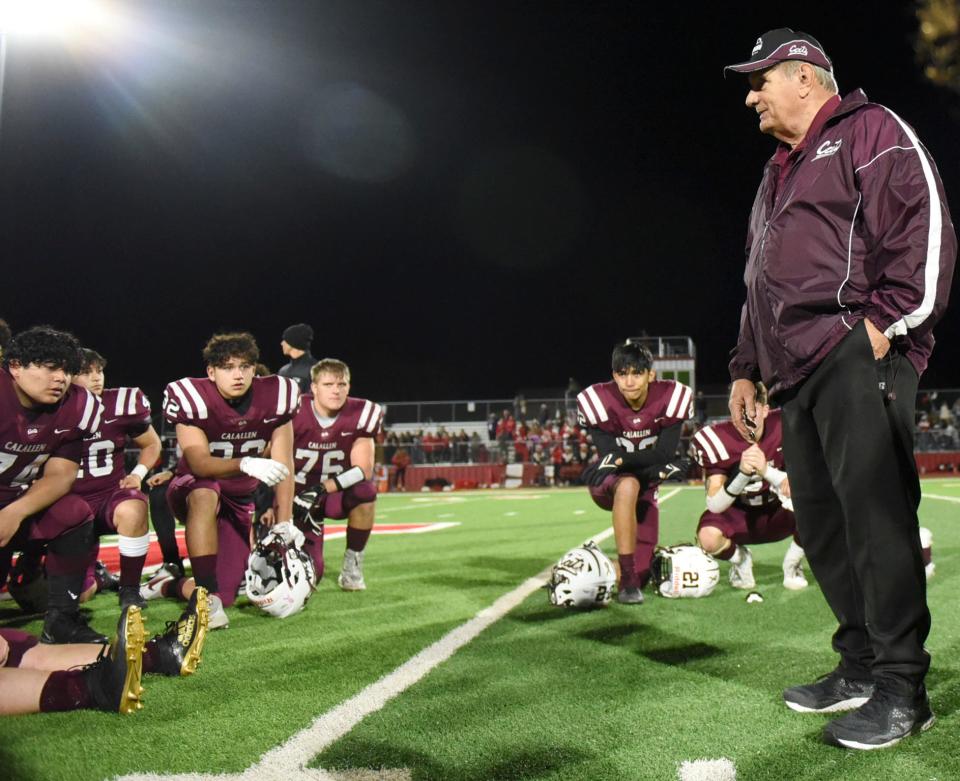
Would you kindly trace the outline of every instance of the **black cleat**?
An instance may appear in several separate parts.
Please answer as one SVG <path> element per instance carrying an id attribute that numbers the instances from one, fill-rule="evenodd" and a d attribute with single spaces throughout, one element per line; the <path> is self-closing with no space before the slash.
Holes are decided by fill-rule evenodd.
<path id="1" fill-rule="evenodd" d="M 935 717 L 931 709 L 925 688 L 921 686 L 914 695 L 900 696 L 878 689 L 865 705 L 855 711 L 827 724 L 823 731 L 823 740 L 830 744 L 850 749 L 867 750 L 881 749 L 895 745 L 908 736 L 927 730 L 935 723 Z"/>
<path id="2" fill-rule="evenodd" d="M 50 644 L 84 643 L 105 644 L 109 641 L 106 637 L 92 629 L 87 623 L 87 619 L 77 610 L 70 612 L 52 608 L 46 612 L 40 642 Z"/>
<path id="3" fill-rule="evenodd" d="M 811 684 L 792 687 L 783 691 L 783 699 L 788 707 L 799 712 L 828 713 L 855 709 L 865 704 L 874 693 L 875 685 L 874 680 L 858 680 L 844 677 L 838 668 Z"/>
<path id="4" fill-rule="evenodd" d="M 84 674 L 95 709 L 126 714 L 135 712 L 142 707 L 141 696 L 142 657 L 145 639 L 145 632 L 140 609 L 134 605 L 123 609 L 119 622 L 117 636 L 109 650 L 105 647 L 98 661 L 84 669 Z"/>
<path id="5" fill-rule="evenodd" d="M 25 613 L 42 613 L 46 611 L 48 606 L 48 583 L 41 559 L 21 553 L 9 574 L 8 589 L 11 596 Z"/>
<path id="6" fill-rule="evenodd" d="M 98 593 L 103 593 L 107 591 L 116 591 L 120 588 L 118 575 L 111 574 L 102 561 L 96 560 L 94 567 L 94 578 L 97 585 L 97 589 Z"/>
<path id="7" fill-rule="evenodd" d="M 118 588 L 118 596 L 121 609 L 131 606 L 139 607 L 142 610 L 146 608 L 147 602 L 141 595 L 139 586 L 124 585 Z"/>
<path id="8" fill-rule="evenodd" d="M 644 600 L 642 592 L 639 587 L 635 587 L 631 588 L 622 588 L 618 590 L 617 597 L 617 601 L 622 604 L 643 604 Z"/>
<path id="9" fill-rule="evenodd" d="M 193 592 L 186 608 L 178 620 L 168 622 L 163 633 L 157 635 L 147 643 L 145 652 L 151 656 L 154 666 L 152 672 L 170 676 L 186 676 L 195 672 L 200 662 L 209 622 L 209 603 L 206 589 L 198 586 Z"/>

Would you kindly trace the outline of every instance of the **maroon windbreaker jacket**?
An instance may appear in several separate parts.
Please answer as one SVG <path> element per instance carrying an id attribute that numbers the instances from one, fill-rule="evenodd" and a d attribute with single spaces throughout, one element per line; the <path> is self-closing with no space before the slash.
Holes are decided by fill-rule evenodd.
<path id="1" fill-rule="evenodd" d="M 920 374 L 925 368 L 934 343 L 932 328 L 946 308 L 957 250 L 956 237 L 937 167 L 911 127 L 886 107 L 869 102 L 860 89 L 846 96 L 815 137 L 809 138 L 779 192 L 775 193 L 779 166 L 769 161 L 754 202 L 747 235 L 746 292 L 738 343 L 729 366 L 732 379 L 762 379 L 774 394 L 789 389 L 807 377 L 858 321 L 866 317 L 896 343 Z"/>

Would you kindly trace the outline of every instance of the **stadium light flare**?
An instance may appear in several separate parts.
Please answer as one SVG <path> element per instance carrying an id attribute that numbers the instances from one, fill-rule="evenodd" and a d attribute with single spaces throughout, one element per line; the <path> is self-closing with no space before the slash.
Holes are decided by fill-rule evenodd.
<path id="1" fill-rule="evenodd" d="M 111 3 L 104 0 L 0 0 L 0 35 L 21 37 L 74 39 L 89 34 L 97 35 L 114 32 L 122 25 L 122 16 L 116 3 Z"/>

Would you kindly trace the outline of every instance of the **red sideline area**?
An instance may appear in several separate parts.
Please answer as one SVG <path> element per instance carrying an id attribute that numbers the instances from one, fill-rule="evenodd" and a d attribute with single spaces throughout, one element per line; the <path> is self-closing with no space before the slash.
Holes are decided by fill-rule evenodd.
<path id="1" fill-rule="evenodd" d="M 942 451 L 938 452 L 920 452 L 914 453 L 919 475 L 928 475 L 944 473 L 955 473 L 960 472 L 960 452 L 954 451 Z"/>
<path id="2" fill-rule="evenodd" d="M 405 474 L 404 487 L 407 492 L 419 491 L 431 480 L 442 479 L 455 488 L 484 488 L 503 484 L 506 474 L 506 466 L 502 464 L 475 464 L 444 466 L 418 465 L 407 467 Z M 522 486 L 534 486 L 543 470 L 541 466 L 530 463 L 523 463 Z M 391 467 L 391 484 L 395 479 L 395 467 Z"/>

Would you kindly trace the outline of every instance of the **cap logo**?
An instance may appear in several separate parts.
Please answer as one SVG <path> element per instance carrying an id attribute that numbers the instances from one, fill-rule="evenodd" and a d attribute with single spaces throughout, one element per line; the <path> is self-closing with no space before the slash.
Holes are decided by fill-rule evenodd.
<path id="1" fill-rule="evenodd" d="M 799 46 L 793 44 L 788 51 L 788 55 L 807 56 L 809 55 L 808 49 L 805 45 Z"/>
<path id="2" fill-rule="evenodd" d="M 754 47 L 751 53 L 751 57 L 756 55 L 762 48 L 763 44 L 762 42 L 762 38 L 758 38 Z"/>

